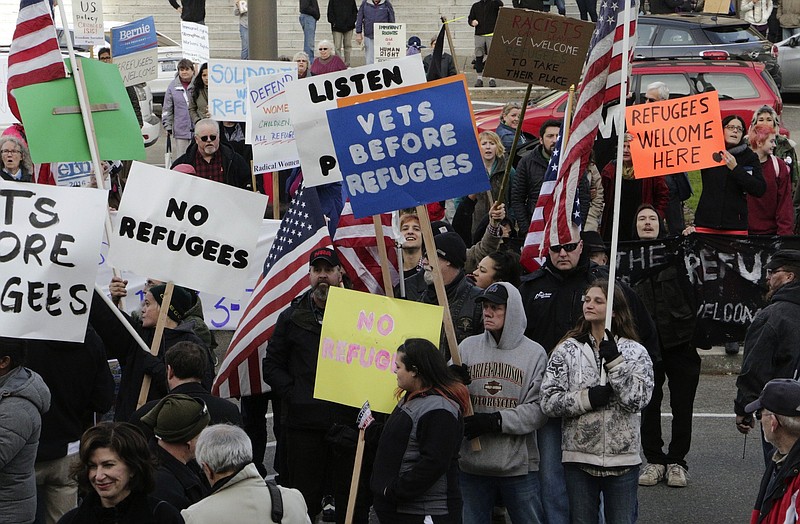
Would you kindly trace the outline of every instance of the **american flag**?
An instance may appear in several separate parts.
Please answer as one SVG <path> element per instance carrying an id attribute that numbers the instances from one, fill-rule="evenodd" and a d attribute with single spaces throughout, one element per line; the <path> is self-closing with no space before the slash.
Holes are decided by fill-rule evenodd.
<path id="1" fill-rule="evenodd" d="M 9 50 L 8 65 L 7 95 L 10 109 L 16 118 L 21 120 L 18 108 L 12 93 L 13 89 L 66 77 L 65 68 L 57 39 L 52 17 L 51 3 L 47 0 L 21 0 L 17 24 Z"/>
<path id="2" fill-rule="evenodd" d="M 566 148 L 559 148 L 563 158 L 558 167 L 558 176 L 554 183 L 543 184 L 522 252 L 521 262 L 529 272 L 539 268 L 550 246 L 579 241 L 580 228 L 575 219 L 577 186 L 582 174 L 586 172 L 591 152 L 601 119 L 603 104 L 619 99 L 622 75 L 629 72 L 621 70 L 622 61 L 625 7 L 629 9 L 630 24 L 628 56 L 632 53 L 636 40 L 636 27 L 637 9 L 635 0 L 602 0 L 596 28 L 590 46 L 583 82 L 581 86 Z M 536 219 L 536 212 L 541 210 L 541 215 Z"/>
<path id="3" fill-rule="evenodd" d="M 310 287 L 308 278 L 309 256 L 312 251 L 332 244 L 320 205 L 316 189 L 301 187 L 297 192 L 280 226 L 265 263 L 263 273 L 256 285 L 249 302 L 238 325 L 214 382 L 212 393 L 224 398 L 248 396 L 269 391 L 262 374 L 262 361 L 266 353 L 267 343 L 272 334 L 279 314 L 290 304 L 293 299 Z"/>
<path id="4" fill-rule="evenodd" d="M 372 216 L 356 219 L 353 215 L 349 199 L 345 204 L 334 237 L 334 243 L 343 267 L 351 281 L 355 290 L 377 294 L 386 294 L 383 288 L 383 280 L 377 242 Z M 380 214 L 383 232 L 383 241 L 386 246 L 392 283 L 396 285 L 399 281 L 398 264 L 392 225 L 392 215 L 388 213 Z"/>

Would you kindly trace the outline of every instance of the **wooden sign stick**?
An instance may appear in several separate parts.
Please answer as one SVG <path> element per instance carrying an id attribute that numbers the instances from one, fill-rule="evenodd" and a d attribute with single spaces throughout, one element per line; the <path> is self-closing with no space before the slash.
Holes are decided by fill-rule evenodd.
<path id="1" fill-rule="evenodd" d="M 458 350 L 458 344 L 454 329 L 448 301 L 436 253 L 435 243 L 428 213 L 426 205 L 421 205 L 416 207 L 417 214 L 419 218 L 426 252 L 428 253 L 428 262 L 433 269 L 434 285 L 436 291 L 438 304 L 443 307 L 443 321 L 447 342 L 450 349 L 451 359 L 455 365 L 460 366 L 462 362 Z M 473 451 L 478 451 L 482 448 L 478 437 L 470 441 L 471 446 Z M 465 416 L 472 416 L 473 412 L 471 404 L 469 404 Z"/>
<path id="2" fill-rule="evenodd" d="M 153 340 L 151 345 L 150 352 L 153 356 L 157 356 L 159 352 L 165 324 L 170 305 L 174 287 L 174 282 L 170 281 L 166 283 L 166 287 L 161 305 Z M 137 409 L 141 408 L 146 403 L 152 379 L 150 375 L 145 374 L 143 380 L 137 404 Z"/>
<path id="3" fill-rule="evenodd" d="M 357 444 L 353 473 L 350 486 L 350 491 L 349 495 L 345 520 L 345 524 L 352 524 L 353 520 L 361 470 L 365 445 L 365 429 L 360 429 Z"/>
<path id="4" fill-rule="evenodd" d="M 280 211 L 280 199 L 279 176 L 280 171 L 273 171 L 271 174 L 272 189 L 273 201 L 272 203 L 273 207 L 273 219 L 277 220 L 281 220 Z"/>
<path id="5" fill-rule="evenodd" d="M 385 292 L 385 297 L 394 298 L 391 276 L 389 267 L 388 254 L 384 240 L 383 225 L 381 219 L 381 215 L 373 215 L 373 221 L 377 245 L 379 254 Z M 402 269 L 401 265 L 400 272 Z"/>

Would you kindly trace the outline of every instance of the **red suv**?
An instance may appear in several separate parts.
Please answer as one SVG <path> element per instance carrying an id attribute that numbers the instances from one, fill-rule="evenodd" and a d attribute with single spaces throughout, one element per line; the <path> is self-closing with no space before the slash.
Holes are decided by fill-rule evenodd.
<path id="1" fill-rule="evenodd" d="M 764 64 L 756 62 L 670 59 L 672 60 L 633 62 L 630 83 L 630 92 L 634 94 L 634 103 L 643 103 L 647 85 L 657 81 L 663 82 L 670 88 L 670 99 L 715 90 L 719 93 L 721 117 L 737 114 L 750 123 L 754 111 L 763 105 L 770 105 L 780 115 L 782 111 L 782 101 L 777 87 L 772 78 L 765 70 Z M 540 126 L 548 119 L 563 119 L 567 98 L 567 92 L 554 92 L 527 108 L 523 126 L 523 131 L 534 136 L 538 136 Z M 478 111 L 475 116 L 479 132 L 495 130 L 499 122 L 501 108 Z M 611 137 L 612 119 L 606 116 L 600 126 L 600 134 L 605 138 Z M 608 114 L 614 114 L 615 105 L 608 109 Z M 782 127 L 781 133 L 788 136 L 788 131 Z"/>

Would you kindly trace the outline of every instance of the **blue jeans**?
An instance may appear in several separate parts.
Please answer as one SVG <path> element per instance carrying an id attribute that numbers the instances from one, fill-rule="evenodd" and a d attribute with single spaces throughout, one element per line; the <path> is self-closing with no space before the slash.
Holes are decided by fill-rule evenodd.
<path id="1" fill-rule="evenodd" d="M 600 507 L 600 495 L 603 495 L 605 521 L 611 524 L 632 524 L 636 522 L 638 515 L 638 501 L 637 494 L 638 486 L 639 466 L 632 467 L 630 471 L 620 476 L 596 477 L 587 473 L 574 464 L 564 464 L 569 499 L 573 524 L 595 524 L 599 523 Z"/>
<path id="2" fill-rule="evenodd" d="M 309 56 L 309 68 L 314 59 L 316 20 L 310 15 L 301 13 L 299 16 L 299 22 L 303 30 L 304 38 L 304 52 Z"/>
<path id="3" fill-rule="evenodd" d="M 365 37 L 363 38 L 365 57 L 365 64 L 374 64 L 374 39 L 372 38 Z"/>
<path id="4" fill-rule="evenodd" d="M 245 60 L 249 58 L 249 35 L 248 28 L 241 25 L 239 25 L 239 29 L 241 41 L 241 59 Z"/>
<path id="5" fill-rule="evenodd" d="M 537 439 L 540 458 L 540 464 L 539 475 L 541 479 L 546 479 L 541 485 L 541 499 L 547 524 L 570 524 L 570 509 L 567 494 L 567 489 L 562 462 L 561 435 L 561 418 L 551 418 L 545 425 L 537 430 Z"/>
<path id="6" fill-rule="evenodd" d="M 530 472 L 526 475 L 506 477 L 480 476 L 461 472 L 459 478 L 463 501 L 463 524 L 484 524 L 492 521 L 492 511 L 498 496 L 500 494 L 513 524 L 544 524 L 545 520 L 540 497 L 540 484 L 538 472 Z"/>
<path id="7" fill-rule="evenodd" d="M 565 0 L 554 0 L 554 2 L 557 8 L 559 14 L 563 16 L 566 14 L 565 5 Z M 545 5 L 545 11 L 548 12 L 550 11 L 550 5 Z"/>

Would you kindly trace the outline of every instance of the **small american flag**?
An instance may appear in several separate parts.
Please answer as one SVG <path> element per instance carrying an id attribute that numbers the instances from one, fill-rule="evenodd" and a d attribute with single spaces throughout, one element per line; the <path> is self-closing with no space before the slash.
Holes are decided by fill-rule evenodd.
<path id="1" fill-rule="evenodd" d="M 301 187 L 297 192 L 280 226 L 265 263 L 263 273 L 256 285 L 249 302 L 237 327 L 213 385 L 212 393 L 224 398 L 248 396 L 270 391 L 262 376 L 262 361 L 266 353 L 266 347 L 274 329 L 279 314 L 290 304 L 293 299 L 309 288 L 308 270 L 310 253 L 316 249 L 332 245 L 321 209 L 316 189 Z"/>
<path id="2" fill-rule="evenodd" d="M 357 425 L 360 430 L 364 430 L 374 421 L 374 417 L 372 414 L 370 405 L 368 400 L 363 405 L 361 409 L 357 418 Z"/>
<path id="3" fill-rule="evenodd" d="M 52 18 L 52 4 L 47 0 L 21 0 L 17 23 L 9 50 L 8 65 L 7 95 L 10 109 L 16 118 L 22 121 L 12 90 L 25 86 L 67 77 Z"/>
<path id="4" fill-rule="evenodd" d="M 576 220 L 577 206 L 577 188 L 581 175 L 585 173 L 601 119 L 603 104 L 619 99 L 622 75 L 629 72 L 621 70 L 623 47 L 625 8 L 629 9 L 630 29 L 629 47 L 627 51 L 630 57 L 636 42 L 636 27 L 637 9 L 635 0 L 602 0 L 601 7 L 587 60 L 588 65 L 584 75 L 566 148 L 559 147 L 562 157 L 555 182 L 546 189 L 543 185 L 522 251 L 521 262 L 529 272 L 541 266 L 550 246 L 578 241 L 580 237 L 580 218 Z M 542 204 L 542 214 L 537 221 L 536 214 Z"/>
<path id="5" fill-rule="evenodd" d="M 354 290 L 377 294 L 386 294 L 383 288 L 383 280 L 374 224 L 371 216 L 359 219 L 354 218 L 349 200 L 345 204 L 334 237 L 334 243 L 344 270 L 352 282 Z M 383 212 L 380 216 L 382 225 L 384 245 L 386 245 L 390 272 L 393 285 L 399 283 L 399 277 L 397 256 L 392 228 L 392 214 Z"/>

